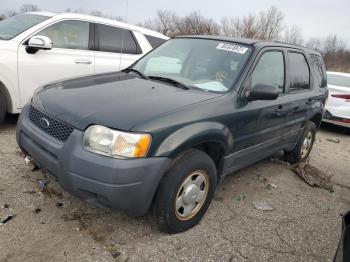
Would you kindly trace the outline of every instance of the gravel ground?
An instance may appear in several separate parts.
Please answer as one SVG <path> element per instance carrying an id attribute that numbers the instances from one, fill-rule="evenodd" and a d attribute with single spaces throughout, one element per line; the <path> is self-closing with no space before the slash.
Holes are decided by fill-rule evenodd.
<path id="1" fill-rule="evenodd" d="M 350 178 L 349 174 L 350 146 L 350 136 L 343 133 L 341 129 L 328 126 L 320 129 L 311 157 L 310 163 L 328 173 L 333 174 L 334 192 L 309 186 L 284 164 L 266 159 L 226 178 L 219 186 L 216 196 L 202 222 L 194 228 L 182 234 L 168 235 L 159 232 L 150 215 L 135 219 L 113 210 L 96 208 L 82 202 L 63 191 L 55 181 L 51 181 L 43 194 L 38 189 L 38 181 L 44 176 L 39 170 L 32 172 L 25 163 L 24 158 L 16 145 L 15 136 L 15 126 L 16 118 L 10 118 L 6 124 L 0 127 L 0 220 L 11 214 L 16 214 L 15 218 L 0 226 L 0 261 L 173 261 L 177 260 L 196 261 L 332 261 L 340 235 L 341 221 L 340 214 L 350 209 Z M 251 201 L 263 201 L 270 204 L 275 210 L 269 211 L 258 211 L 252 206 Z"/>

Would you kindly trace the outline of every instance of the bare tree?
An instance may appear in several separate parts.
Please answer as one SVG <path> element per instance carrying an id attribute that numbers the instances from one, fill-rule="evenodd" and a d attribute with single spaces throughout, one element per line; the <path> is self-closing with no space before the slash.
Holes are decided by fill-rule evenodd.
<path id="1" fill-rule="evenodd" d="M 276 7 L 275 6 L 271 6 L 267 11 L 261 12 L 260 13 L 257 19 L 256 29 L 256 38 L 264 40 L 275 40 L 279 38 L 282 31 L 283 25 L 284 16 L 282 12 Z"/>
<path id="2" fill-rule="evenodd" d="M 31 4 L 23 4 L 20 8 L 19 12 L 22 13 L 31 12 L 40 11 L 40 9 L 37 5 Z"/>
<path id="3" fill-rule="evenodd" d="M 304 41 L 303 42 L 302 36 L 302 32 L 301 28 L 295 25 L 294 25 L 285 30 L 284 35 L 283 41 L 287 43 L 293 44 L 302 45 Z"/>
<path id="4" fill-rule="evenodd" d="M 324 45 L 324 53 L 327 54 L 333 54 L 337 52 L 341 52 L 345 50 L 346 48 L 346 44 L 344 41 L 340 40 L 336 34 L 332 35 L 329 35 L 326 39 Z"/>
<path id="5" fill-rule="evenodd" d="M 178 19 L 177 27 L 177 31 L 181 34 L 198 35 L 215 35 L 219 34 L 220 28 L 218 24 L 211 18 L 207 18 L 203 16 L 198 12 L 193 12 L 188 15 L 180 19 Z"/>
<path id="6" fill-rule="evenodd" d="M 220 35 L 232 37 L 238 37 L 236 38 L 242 37 L 242 26 L 241 21 L 239 18 L 233 17 L 231 18 L 223 18 L 220 23 Z"/>
<path id="7" fill-rule="evenodd" d="M 177 26 L 178 22 L 178 18 L 175 14 L 174 12 L 165 10 L 159 10 L 158 9 L 156 18 L 151 20 L 147 20 L 144 24 L 140 24 L 146 27 L 157 31 L 165 35 L 172 36 L 176 35 Z"/>
<path id="8" fill-rule="evenodd" d="M 316 50 L 320 52 L 322 48 L 321 45 L 321 39 L 314 37 L 310 38 L 305 44 L 305 46 L 311 49 L 312 49 Z"/>
<path id="9" fill-rule="evenodd" d="M 220 31 L 222 35 L 232 36 L 234 37 L 255 38 L 265 40 L 274 40 L 279 38 L 283 28 L 283 24 L 284 16 L 282 12 L 275 7 L 271 6 L 267 11 L 261 12 L 257 15 L 252 13 L 247 15 L 242 18 L 232 17 L 234 18 L 225 18 L 221 20 L 221 26 Z"/>

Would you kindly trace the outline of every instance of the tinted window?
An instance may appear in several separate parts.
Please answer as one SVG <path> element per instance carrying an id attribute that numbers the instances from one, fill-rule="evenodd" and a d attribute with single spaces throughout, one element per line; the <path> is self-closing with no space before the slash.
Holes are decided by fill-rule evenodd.
<path id="1" fill-rule="evenodd" d="M 37 35 L 41 35 L 49 37 L 53 43 L 53 47 L 56 48 L 75 49 L 88 50 L 89 44 L 89 23 L 82 21 L 63 21 L 52 25 L 37 33 Z"/>
<path id="2" fill-rule="evenodd" d="M 0 22 L 0 40 L 9 40 L 13 38 L 19 34 L 36 25 L 40 23 L 49 18 L 50 17 L 40 15 L 26 14 L 22 14 L 24 15 L 13 16 L 15 17 L 8 18 Z"/>
<path id="3" fill-rule="evenodd" d="M 277 87 L 281 93 L 284 91 L 285 73 L 284 60 L 282 51 L 269 51 L 262 55 L 251 76 L 251 83 L 252 87 L 258 84 L 268 85 Z"/>
<path id="4" fill-rule="evenodd" d="M 333 85 L 345 87 L 350 87 L 350 76 L 345 76 L 333 74 L 328 74 L 328 83 L 331 85 Z"/>
<path id="5" fill-rule="evenodd" d="M 130 54 L 138 54 L 139 49 L 137 45 L 131 31 L 115 27 L 104 25 L 96 25 L 97 33 L 98 50 L 105 52 L 121 53 Z"/>
<path id="6" fill-rule="evenodd" d="M 296 90 L 309 89 L 310 87 L 310 74 L 308 65 L 306 60 L 303 54 L 294 52 L 289 52 L 290 74 L 291 83 L 290 88 L 292 90 Z"/>
<path id="7" fill-rule="evenodd" d="M 326 86 L 327 84 L 327 78 L 325 66 L 321 57 L 317 55 L 310 55 L 315 73 L 315 78 L 317 86 L 322 88 Z"/>
<path id="8" fill-rule="evenodd" d="M 157 47 L 166 41 L 165 39 L 160 38 L 148 35 L 145 35 L 146 38 L 152 47 L 152 48 L 156 48 Z"/>

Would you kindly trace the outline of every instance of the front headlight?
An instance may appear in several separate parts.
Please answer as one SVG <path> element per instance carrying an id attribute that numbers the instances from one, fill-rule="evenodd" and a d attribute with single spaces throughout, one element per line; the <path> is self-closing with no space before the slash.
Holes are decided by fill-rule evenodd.
<path id="1" fill-rule="evenodd" d="M 147 153 L 151 143 L 151 136 L 147 134 L 128 133 L 115 130 L 102 126 L 96 125 L 91 126 L 85 131 L 83 139 L 83 147 L 87 150 L 95 153 L 114 157 L 131 158 L 144 157 Z"/>

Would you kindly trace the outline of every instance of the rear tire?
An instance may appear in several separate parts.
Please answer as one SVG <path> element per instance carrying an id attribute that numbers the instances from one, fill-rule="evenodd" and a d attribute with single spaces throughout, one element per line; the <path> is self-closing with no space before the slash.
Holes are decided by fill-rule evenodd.
<path id="1" fill-rule="evenodd" d="M 205 153 L 201 151 L 192 149 L 186 152 L 183 155 L 176 159 L 162 179 L 157 192 L 154 205 L 154 212 L 157 223 L 161 231 L 172 234 L 185 231 L 198 224 L 208 208 L 213 197 L 216 188 L 217 178 L 216 166 L 211 158 Z"/>
<path id="2" fill-rule="evenodd" d="M 6 102 L 6 98 L 4 94 L 0 88 L 0 124 L 2 124 L 4 122 L 6 114 L 6 110 L 7 106 Z"/>
<path id="3" fill-rule="evenodd" d="M 305 162 L 308 158 L 313 146 L 315 140 L 316 134 L 316 124 L 310 121 L 307 121 L 305 125 L 304 130 L 298 141 L 296 147 L 292 150 L 294 151 L 287 152 L 286 151 L 284 156 L 286 161 L 292 164 L 294 164 L 300 162 Z"/>

